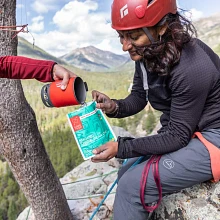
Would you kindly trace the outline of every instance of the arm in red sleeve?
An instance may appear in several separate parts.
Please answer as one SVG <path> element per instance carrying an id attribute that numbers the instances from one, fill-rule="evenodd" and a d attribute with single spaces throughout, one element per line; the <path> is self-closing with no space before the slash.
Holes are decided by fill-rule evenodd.
<path id="1" fill-rule="evenodd" d="M 40 81 L 45 82 L 49 82 L 53 81 L 52 75 L 53 67 L 56 63 L 52 61 L 40 60 L 28 58 L 20 56 L 3 56 L 5 57 L 0 57 L 0 78 L 22 79 L 32 79 L 34 78 Z"/>

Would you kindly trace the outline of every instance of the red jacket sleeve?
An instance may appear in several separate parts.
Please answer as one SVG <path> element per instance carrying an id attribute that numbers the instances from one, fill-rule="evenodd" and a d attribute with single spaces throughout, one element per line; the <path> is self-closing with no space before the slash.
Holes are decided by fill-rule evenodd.
<path id="1" fill-rule="evenodd" d="M 40 60 L 33 59 L 20 56 L 2 56 L 4 57 L 0 57 L 0 76 L 1 78 L 22 79 L 32 79 L 34 78 L 40 81 L 45 82 L 49 82 L 53 81 L 52 77 L 52 73 L 53 67 L 56 63 L 52 61 Z"/>

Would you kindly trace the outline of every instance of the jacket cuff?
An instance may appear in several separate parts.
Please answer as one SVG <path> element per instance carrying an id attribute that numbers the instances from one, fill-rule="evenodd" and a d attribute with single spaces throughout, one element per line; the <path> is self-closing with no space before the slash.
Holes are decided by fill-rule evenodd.
<path id="1" fill-rule="evenodd" d="M 124 159 L 128 158 L 127 154 L 126 153 L 125 142 L 128 141 L 135 139 L 131 137 L 122 137 L 118 136 L 117 143 L 118 141 L 118 152 L 116 156 L 114 157 Z"/>
<path id="2" fill-rule="evenodd" d="M 116 110 L 112 113 L 105 114 L 110 118 L 116 118 L 118 116 L 120 107 L 119 105 L 119 101 L 115 99 L 112 99 L 112 102 L 113 100 L 116 104 Z"/>
<path id="3" fill-rule="evenodd" d="M 51 80 L 52 82 L 55 81 L 53 77 L 53 72 L 54 66 L 58 63 L 54 62 L 51 69 Z"/>

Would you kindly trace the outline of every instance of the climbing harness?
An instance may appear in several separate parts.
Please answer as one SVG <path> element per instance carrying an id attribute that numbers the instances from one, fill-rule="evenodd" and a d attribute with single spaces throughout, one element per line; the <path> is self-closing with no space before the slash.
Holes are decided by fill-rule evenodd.
<path id="1" fill-rule="evenodd" d="M 143 207 L 147 212 L 151 213 L 160 205 L 162 198 L 162 189 L 160 180 L 159 169 L 159 162 L 162 155 L 153 155 L 148 161 L 145 166 L 142 174 L 140 192 L 140 197 Z M 199 140 L 203 143 L 209 152 L 210 155 L 211 167 L 213 178 L 212 182 L 218 182 L 220 179 L 220 149 L 204 138 L 202 134 L 199 132 L 195 132 L 193 136 L 193 138 L 197 136 Z M 144 199 L 145 193 L 145 189 L 147 185 L 147 180 L 148 174 L 151 166 L 152 164 L 152 169 L 155 182 L 158 189 L 159 197 L 158 201 L 152 206 L 147 206 L 145 203 Z"/>
<path id="2" fill-rule="evenodd" d="M 162 155 L 153 155 L 148 161 L 146 164 L 142 173 L 142 176 L 140 184 L 140 197 L 143 207 L 146 211 L 150 213 L 152 212 L 159 206 L 162 199 L 162 189 L 160 180 L 159 169 L 159 162 Z M 158 189 L 159 194 L 159 198 L 156 204 L 152 206 L 149 206 L 145 204 L 144 198 L 145 194 L 145 189 L 147 184 L 147 180 L 148 174 L 151 166 L 152 164 L 152 169 L 155 182 Z"/>

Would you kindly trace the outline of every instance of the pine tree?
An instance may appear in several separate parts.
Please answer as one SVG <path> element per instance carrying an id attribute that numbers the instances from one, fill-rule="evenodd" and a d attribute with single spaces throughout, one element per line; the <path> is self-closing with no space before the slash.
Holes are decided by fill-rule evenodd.
<path id="1" fill-rule="evenodd" d="M 12 201 L 10 201 L 8 210 L 7 214 L 8 220 L 15 220 L 17 216 L 17 208 L 15 203 L 12 199 Z"/>

